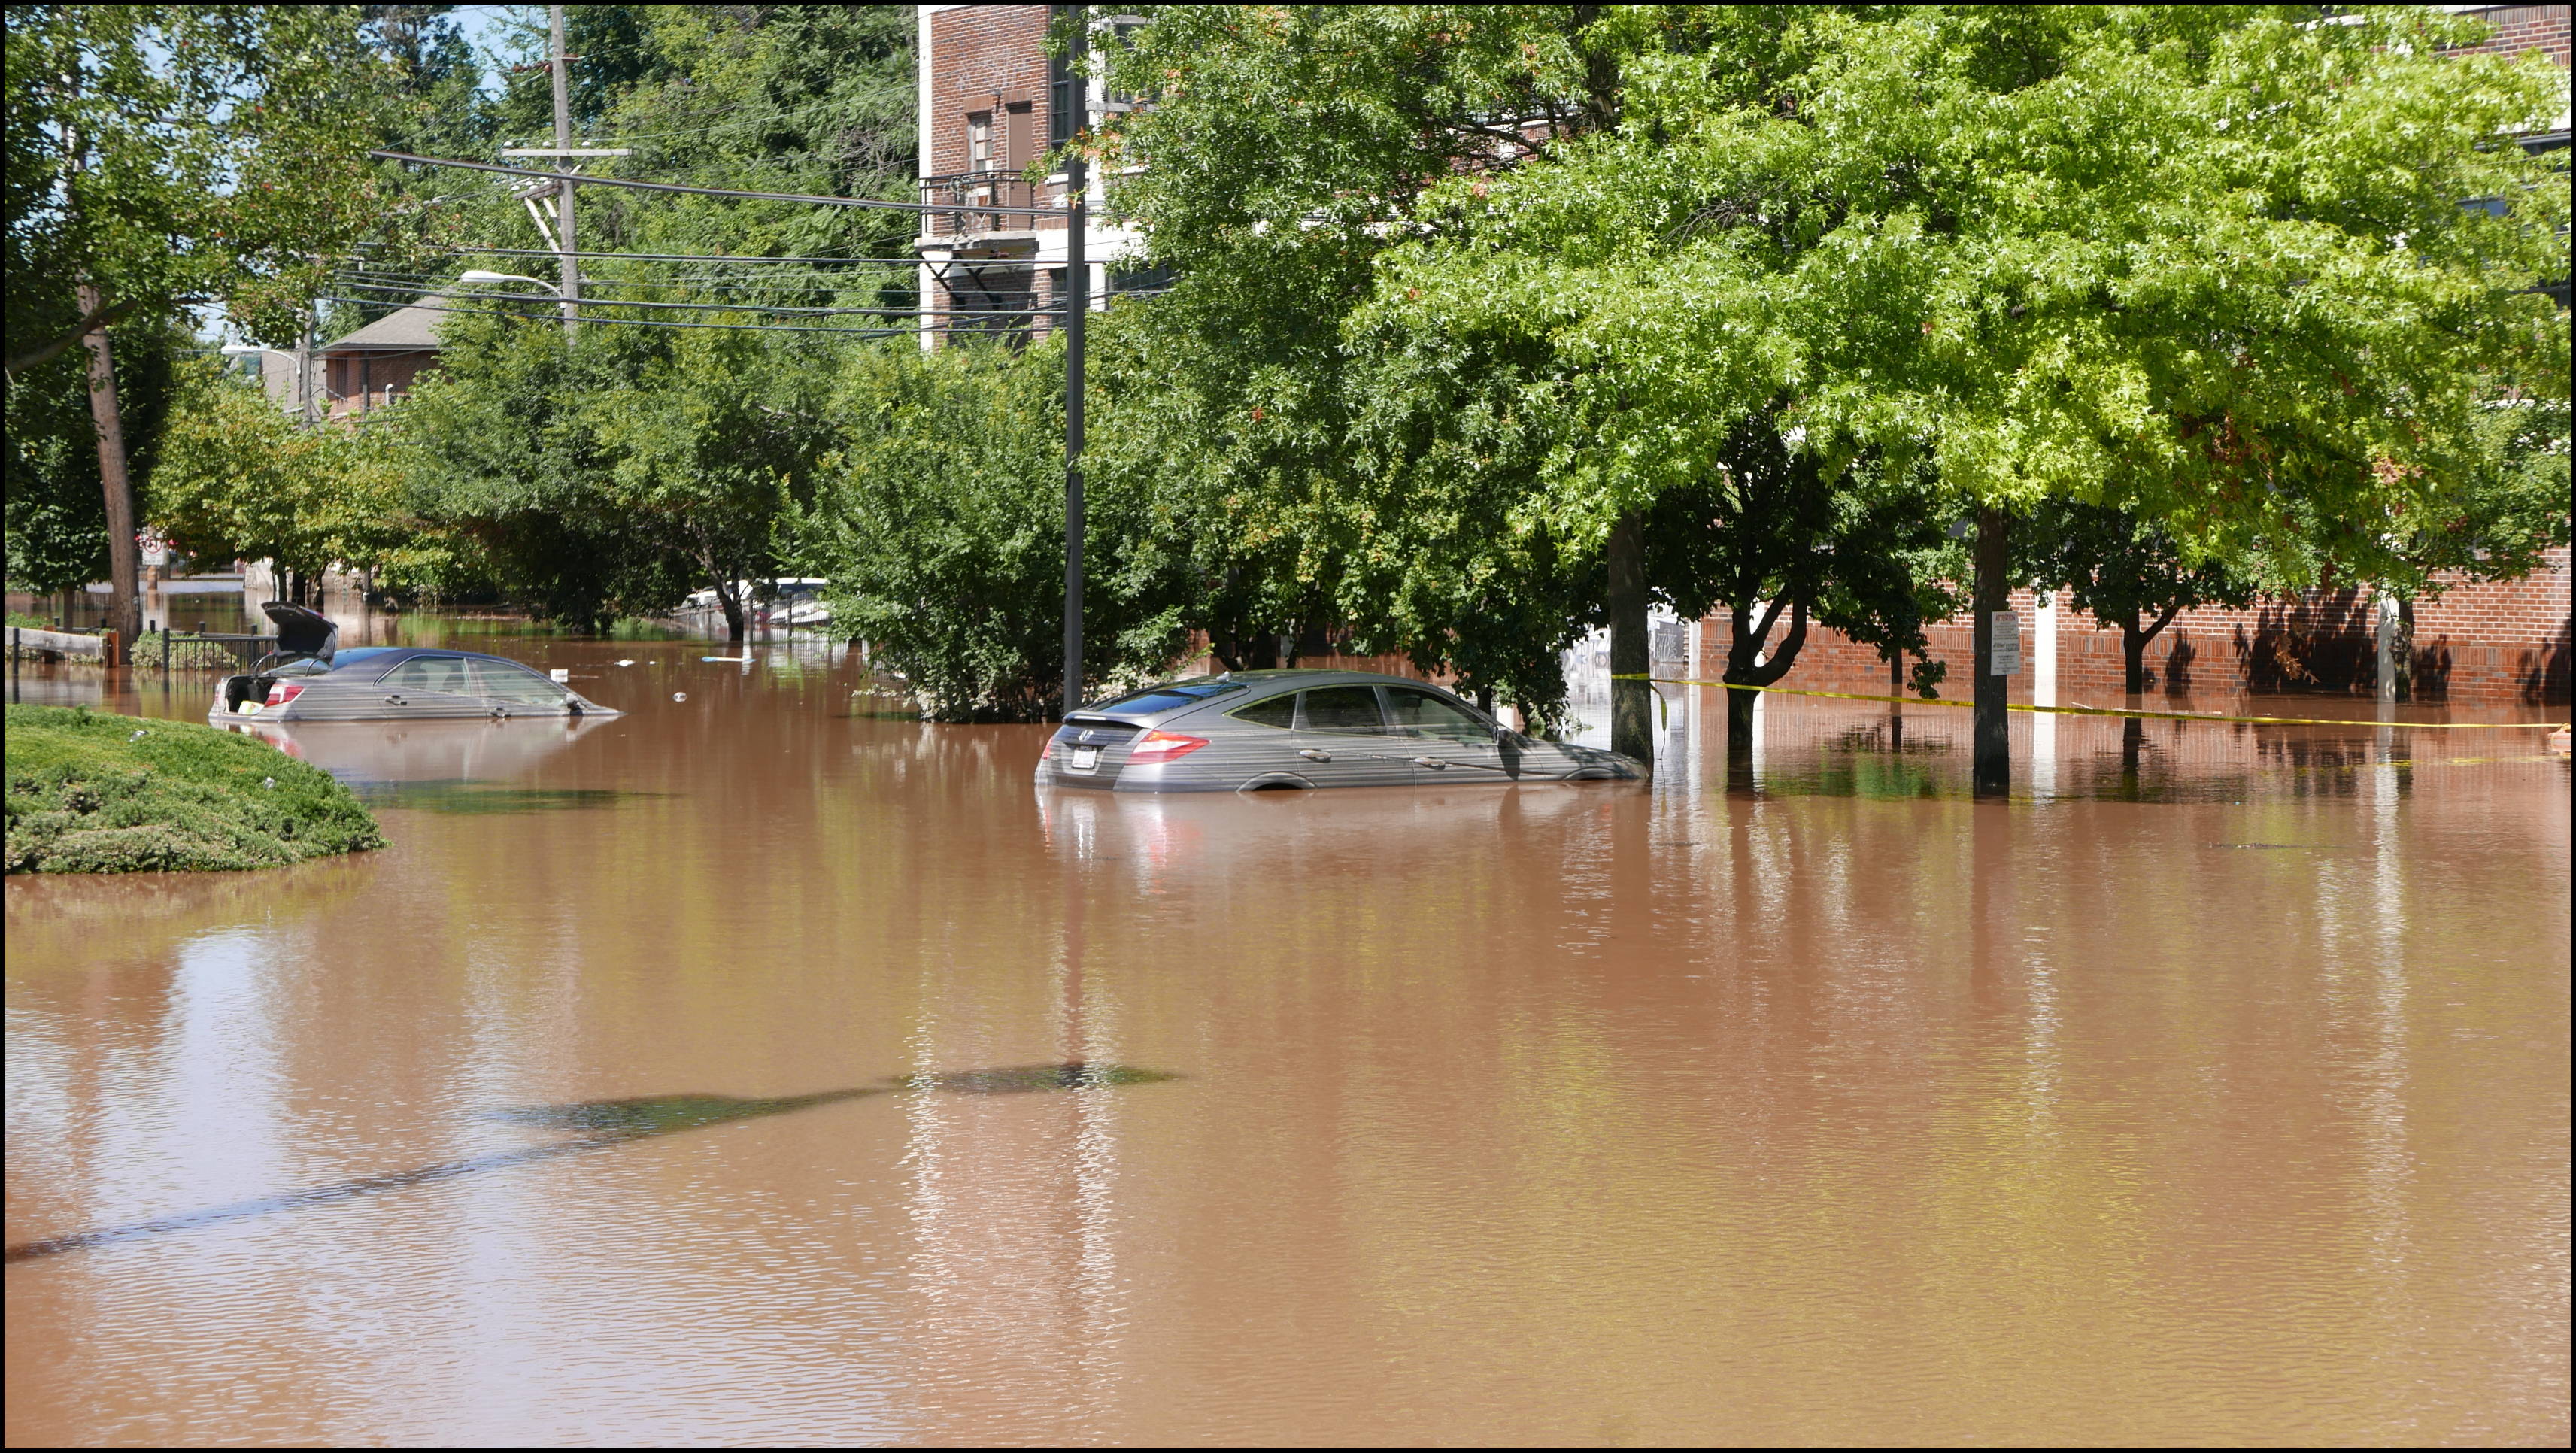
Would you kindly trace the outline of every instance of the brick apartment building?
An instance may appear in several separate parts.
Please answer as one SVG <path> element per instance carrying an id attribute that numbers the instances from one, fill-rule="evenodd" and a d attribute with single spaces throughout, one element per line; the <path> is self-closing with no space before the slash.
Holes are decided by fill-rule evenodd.
<path id="1" fill-rule="evenodd" d="M 919 168 L 921 201 L 939 210 L 925 213 L 920 237 L 923 345 L 929 348 L 954 333 L 977 332 L 1022 339 L 1046 326 L 1034 313 L 1065 293 L 1067 177 L 1059 170 L 1033 181 L 1029 169 L 1102 114 L 1127 104 L 1047 53 L 1049 30 L 1066 6 L 926 3 L 918 8 Z M 1121 271 L 1119 261 L 1138 252 L 1136 233 L 1094 221 L 1085 230 L 1085 250 L 1095 307 L 1114 290 L 1129 290 L 1150 282 Z M 1093 6 L 1090 22 L 1099 44 L 1108 44 L 1144 19 Z M 1086 195 L 1095 219 L 1114 178 L 1093 175 Z"/>

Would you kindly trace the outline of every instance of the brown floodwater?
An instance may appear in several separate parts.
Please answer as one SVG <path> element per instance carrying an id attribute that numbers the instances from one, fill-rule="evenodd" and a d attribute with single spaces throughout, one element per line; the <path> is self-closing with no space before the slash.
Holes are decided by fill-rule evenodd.
<path id="1" fill-rule="evenodd" d="M 288 744 L 377 803 L 391 847 L 269 874 L 7 882 L 7 1440 L 10 1444 L 407 1443 L 2566 1443 L 2570 1433 L 2570 780 L 2535 732 L 2149 723 L 2016 721 L 2016 800 L 1967 801 L 1964 712 L 1768 699 L 1749 791 L 1704 700 L 1673 702 L 1657 783 L 1143 800 L 1032 788 L 1042 728 L 922 726 L 823 653 L 708 664 L 705 643 L 484 638 L 630 713 L 613 721 L 306 728 Z M 204 685 L 109 693 L 127 711 L 200 717 Z M 2288 714 L 2371 714 L 2367 702 L 2252 702 Z M 99 690 L 31 672 L 27 700 Z"/>

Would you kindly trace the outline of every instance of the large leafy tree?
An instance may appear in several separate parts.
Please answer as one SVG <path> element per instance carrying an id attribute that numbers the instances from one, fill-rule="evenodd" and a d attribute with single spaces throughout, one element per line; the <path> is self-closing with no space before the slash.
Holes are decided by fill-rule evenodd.
<path id="1" fill-rule="evenodd" d="M 1489 396 L 1473 361 L 1456 350 L 1395 357 L 1350 335 L 1388 247 L 1414 234 L 1416 202 L 1444 179 L 1506 168 L 1519 155 L 1617 124 L 1621 51 L 1638 43 L 1602 6 L 1214 6 L 1169 7 L 1116 58 L 1113 85 L 1154 103 L 1111 120 L 1090 144 L 1115 177 L 1111 205 L 1147 226 L 1152 263 L 1178 273 L 1177 285 L 1128 323 L 1135 372 L 1104 347 L 1102 420 L 1085 463 L 1095 478 L 1148 488 L 1193 541 L 1188 564 L 1206 586 L 1189 623 L 1219 641 L 1301 632 L 1321 614 L 1348 624 L 1362 649 L 1399 650 L 1542 715 L 1562 694 L 1555 651 L 1600 614 L 1609 582 L 1598 539 L 1569 538 L 1505 518 L 1537 460 L 1509 398 Z M 1446 414 L 1475 424 L 1478 438 L 1446 438 L 1423 424 Z M 1640 651 L 1646 600 L 1632 599 Z"/>
<path id="2" fill-rule="evenodd" d="M 148 515 L 176 547 L 201 558 L 269 559 L 301 580 L 315 579 L 335 562 L 362 566 L 390 589 L 439 580 L 449 566 L 447 541 L 410 514 L 399 463 L 403 411 L 379 412 L 356 424 L 314 431 L 278 409 L 259 386 L 197 359 L 182 367 L 178 392 L 145 495 Z"/>
<path id="3" fill-rule="evenodd" d="M 32 378 L 47 367 L 83 369 L 91 416 L 86 448 L 63 437 L 34 451 L 58 459 L 85 452 L 97 463 L 112 583 L 111 624 L 129 635 L 139 627 L 133 494 L 110 330 L 158 333 L 195 305 L 219 303 L 252 334 L 282 341 L 294 331 L 298 298 L 309 294 L 314 255 L 336 250 L 371 213 L 362 155 L 377 76 L 352 7 L 272 5 L 196 6 L 29 4 L 6 7 L 6 308 L 11 430 L 64 427 L 61 410 L 32 406 L 21 421 L 19 378 L 28 377 L 31 406 L 61 387 Z"/>
<path id="4" fill-rule="evenodd" d="M 908 325 L 916 268 L 898 257 L 912 227 L 909 213 L 583 189 L 578 237 L 583 252 L 688 255 L 679 261 L 590 258 L 582 264 L 585 321 L 576 344 L 553 327 L 554 301 L 519 284 L 459 289 L 445 281 L 467 267 L 552 276 L 554 261 L 477 249 L 549 247 L 508 180 L 413 168 L 404 184 L 407 212 L 388 225 L 376 260 L 342 275 L 342 292 L 380 310 L 437 289 L 448 309 L 441 379 L 408 405 L 421 512 L 475 539 L 498 584 L 544 614 L 580 623 L 665 606 L 692 583 L 715 585 L 736 636 L 746 625 L 733 583 L 777 571 L 781 512 L 802 501 L 827 440 L 821 409 L 845 347 Z M 630 147 L 633 157 L 594 164 L 652 178 L 744 189 L 887 199 L 909 196 L 913 139 L 912 13 L 904 6 L 601 6 L 570 8 L 571 101 L 579 144 Z M 518 60 L 488 112 L 491 139 L 510 145 L 551 141 L 551 92 L 540 26 L 505 38 L 504 55 Z M 771 256 L 854 260 L 788 265 L 759 262 Z"/>
<path id="5" fill-rule="evenodd" d="M 2485 455 L 2479 423 L 2498 395 L 2566 396 L 2566 312 L 2531 287 L 2562 265 L 2567 192 L 2507 138 L 2564 110 L 2564 74 L 2542 64 L 2435 54 L 2468 30 L 2424 11 L 2378 8 L 2334 25 L 2293 7 L 1927 7 L 1893 11 L 1727 12 L 1684 46 L 1653 6 L 1600 22 L 1639 33 L 1622 60 L 1621 124 L 1565 140 L 1500 173 L 1444 178 L 1413 206 L 1408 236 L 1380 262 L 1374 311 L 1420 346 L 1519 338 L 1521 407 L 1550 454 L 1520 513 L 1599 537 L 1667 495 L 1746 477 L 1735 454 L 1749 424 L 1795 443 L 1823 486 L 1872 458 L 1909 474 L 1921 461 L 1957 510 L 1977 517 L 1979 609 L 2001 609 L 2009 519 L 2056 498 L 2106 504 L 2165 522 L 2188 555 L 2259 559 L 2283 577 L 2329 562 L 2365 575 L 2401 567 L 2405 541 L 2458 504 Z M 2001 747 L 2000 684 L 1979 675 L 1980 742 Z M 1981 784 L 2002 760 L 1980 746 Z"/>
<path id="6" fill-rule="evenodd" d="M 995 345 L 960 344 L 927 356 L 903 347 L 854 351 L 833 406 L 844 443 L 822 474 L 813 503 L 792 518 L 802 562 L 830 578 L 836 626 L 872 643 L 876 662 L 905 676 L 928 715 L 942 720 L 1041 719 L 1062 713 L 1062 524 L 1063 352 L 1052 343 L 1019 354 Z M 1183 609 L 1197 585 L 1155 541 L 1170 539 L 1148 492 L 1110 488 L 1091 497 L 1088 517 L 1098 562 L 1087 585 L 1084 677 L 1114 688 L 1144 680 L 1167 666 L 1184 644 Z"/>

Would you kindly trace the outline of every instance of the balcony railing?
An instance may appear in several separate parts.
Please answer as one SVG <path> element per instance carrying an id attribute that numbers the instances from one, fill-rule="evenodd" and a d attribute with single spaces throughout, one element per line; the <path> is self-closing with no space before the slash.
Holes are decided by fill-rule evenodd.
<path id="1" fill-rule="evenodd" d="M 980 171 L 925 178 L 920 181 L 922 203 L 933 210 L 923 212 L 923 237 L 948 237 L 1035 231 L 1042 219 L 1026 212 L 1001 209 L 1046 207 L 1060 203 L 1061 187 L 1034 185 L 1018 172 Z"/>

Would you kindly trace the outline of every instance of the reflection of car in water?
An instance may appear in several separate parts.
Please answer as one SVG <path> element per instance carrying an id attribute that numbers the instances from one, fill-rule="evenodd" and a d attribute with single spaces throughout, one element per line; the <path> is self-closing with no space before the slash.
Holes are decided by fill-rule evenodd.
<path id="1" fill-rule="evenodd" d="M 529 667 L 502 657 L 439 648 L 375 647 L 338 651 L 336 624 L 306 608 L 273 601 L 262 607 L 278 628 L 278 648 L 247 673 L 226 677 L 209 709 L 209 720 L 356 721 L 527 716 L 618 715 Z"/>
<path id="2" fill-rule="evenodd" d="M 1637 763 L 1608 751 L 1534 739 L 1500 726 L 1454 695 L 1421 682 L 1348 671 L 1264 670 L 1170 682 L 1070 713 L 1048 746 L 1036 773 L 1039 784 L 1135 791 L 1232 791 L 1352 786 L 1488 784 L 1638 777 Z"/>
<path id="3" fill-rule="evenodd" d="M 263 717 L 221 721 L 233 731 L 258 737 L 352 785 L 521 780 L 588 733 L 607 725 L 599 715 L 527 720 L 458 720 L 342 722 L 286 722 Z"/>

